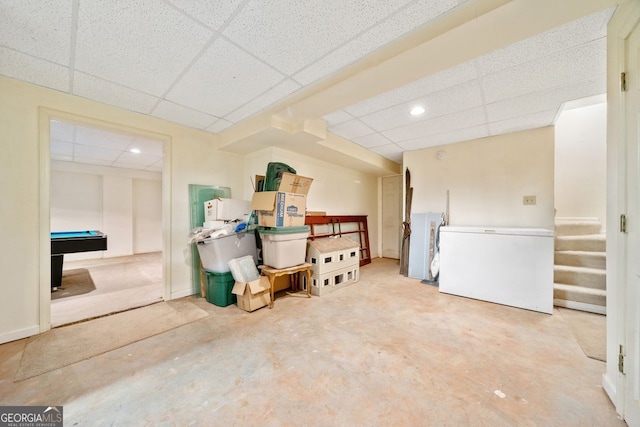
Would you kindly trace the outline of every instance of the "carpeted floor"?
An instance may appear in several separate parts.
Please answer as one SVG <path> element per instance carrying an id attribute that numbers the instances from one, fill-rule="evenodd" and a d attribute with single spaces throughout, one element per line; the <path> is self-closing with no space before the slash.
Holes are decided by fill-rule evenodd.
<path id="1" fill-rule="evenodd" d="M 76 296 L 88 294 L 96 290 L 95 284 L 88 269 L 84 268 L 73 269 L 64 271 L 63 280 L 63 286 L 60 287 L 55 291 L 51 293 L 51 299 L 56 300 Z"/>
<path id="2" fill-rule="evenodd" d="M 181 299 L 156 304 L 69 326 L 53 329 L 43 334 L 37 335 L 28 340 L 17 372 L 14 381 L 21 381 L 98 355 L 175 328 L 210 315 L 186 299 Z"/>
<path id="3" fill-rule="evenodd" d="M 76 322 L 155 303 L 163 300 L 162 252 L 155 252 L 112 258 L 104 258 L 65 262 L 61 287 L 56 291 L 51 293 L 51 322 L 53 327 L 71 324 Z"/>
<path id="4" fill-rule="evenodd" d="M 606 361 L 606 316 L 602 315 L 564 308 L 556 307 L 565 323 L 569 328 L 586 356 L 595 360 Z"/>

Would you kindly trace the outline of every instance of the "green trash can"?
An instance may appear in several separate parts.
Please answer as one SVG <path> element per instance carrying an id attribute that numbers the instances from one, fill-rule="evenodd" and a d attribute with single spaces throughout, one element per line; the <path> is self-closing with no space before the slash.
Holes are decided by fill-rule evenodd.
<path id="1" fill-rule="evenodd" d="M 204 271 L 206 278 L 207 289 L 206 290 L 206 298 L 208 302 L 220 307 L 224 307 L 236 303 L 236 295 L 231 293 L 235 282 L 231 272 L 219 273 Z"/>

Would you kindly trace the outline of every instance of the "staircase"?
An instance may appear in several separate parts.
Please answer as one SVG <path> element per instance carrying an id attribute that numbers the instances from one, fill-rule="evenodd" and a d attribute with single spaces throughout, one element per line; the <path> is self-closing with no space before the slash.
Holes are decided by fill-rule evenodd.
<path id="1" fill-rule="evenodd" d="M 557 218 L 555 226 L 554 289 L 554 305 L 579 310 L 601 314 L 606 314 L 606 235 L 600 232 L 601 225 L 596 219 L 565 219 Z"/>

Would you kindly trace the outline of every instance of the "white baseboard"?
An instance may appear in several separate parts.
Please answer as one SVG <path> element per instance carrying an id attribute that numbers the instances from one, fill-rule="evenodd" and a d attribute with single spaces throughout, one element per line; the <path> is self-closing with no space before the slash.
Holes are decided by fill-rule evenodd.
<path id="1" fill-rule="evenodd" d="M 562 307 L 572 309 L 590 312 L 598 314 L 606 315 L 606 307 L 604 306 L 578 302 L 559 299 L 554 299 L 553 302 L 554 306 Z"/>
<path id="2" fill-rule="evenodd" d="M 599 222 L 599 219 L 596 217 L 555 217 L 555 221 L 560 222 Z"/>
<path id="3" fill-rule="evenodd" d="M 0 344 L 1 344 L 21 339 L 38 334 L 40 331 L 39 325 L 29 327 L 25 328 L 0 334 Z"/>
<path id="4" fill-rule="evenodd" d="M 194 295 L 194 293 L 192 289 L 184 289 L 186 290 L 179 291 L 172 293 L 171 294 L 171 300 L 187 297 L 193 295 Z"/>
<path id="5" fill-rule="evenodd" d="M 615 384 L 606 373 L 602 375 L 602 385 L 605 391 L 612 402 L 618 413 L 619 413 L 616 403 L 616 397 L 617 393 Z"/>

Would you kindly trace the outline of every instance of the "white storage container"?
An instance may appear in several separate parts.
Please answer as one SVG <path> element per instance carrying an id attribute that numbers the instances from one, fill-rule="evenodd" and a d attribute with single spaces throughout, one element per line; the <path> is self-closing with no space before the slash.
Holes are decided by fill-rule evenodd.
<path id="1" fill-rule="evenodd" d="M 252 212 L 251 201 L 247 201 L 235 199 L 217 198 L 204 202 L 205 222 L 225 220 L 241 220 Z"/>
<path id="2" fill-rule="evenodd" d="M 298 227 L 281 227 L 273 228 L 257 227 L 262 241 L 262 254 L 263 264 L 278 269 L 282 269 L 299 265 L 305 263 L 307 240 L 310 234 L 310 230 L 309 226 L 302 226 Z"/>
<path id="3" fill-rule="evenodd" d="M 257 252 L 255 236 L 254 232 L 241 231 L 241 232 L 213 238 L 208 238 L 197 243 L 198 249 L 203 266 L 206 271 L 217 273 L 223 273 L 231 271 L 228 264 L 230 260 L 246 256 L 252 256 L 257 264 Z"/>

